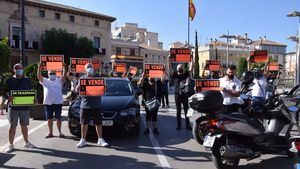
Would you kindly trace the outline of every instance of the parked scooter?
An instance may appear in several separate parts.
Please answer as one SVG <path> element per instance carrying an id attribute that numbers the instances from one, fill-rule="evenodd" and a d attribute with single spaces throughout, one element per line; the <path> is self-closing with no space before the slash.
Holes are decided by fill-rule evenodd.
<path id="1" fill-rule="evenodd" d="M 213 126 L 205 138 L 203 144 L 204 147 L 212 152 L 212 159 L 214 164 L 217 169 L 229 169 L 235 168 L 238 166 L 240 159 L 252 160 L 264 154 L 278 154 L 285 151 L 289 157 L 295 155 L 289 151 L 291 147 L 290 134 L 293 125 L 291 111 L 290 113 L 288 102 L 293 93 L 299 86 L 297 86 L 288 93 L 284 93 L 284 96 L 279 97 L 279 101 L 280 103 L 278 107 L 269 111 L 263 111 L 264 117 L 270 120 L 266 127 L 257 119 L 252 118 L 242 113 L 238 113 L 226 114 L 220 113 Z M 222 98 L 218 97 L 219 93 L 205 93 L 204 91 L 202 99 L 194 99 L 195 103 L 202 105 L 204 110 L 208 112 L 213 112 L 214 108 L 222 105 L 215 105 L 218 103 L 222 103 Z M 205 104 L 212 97 L 216 98 L 214 102 L 215 103 L 213 107 L 206 107 Z M 297 140 L 294 144 L 299 145 Z M 199 107 L 198 110 L 203 111 Z"/>

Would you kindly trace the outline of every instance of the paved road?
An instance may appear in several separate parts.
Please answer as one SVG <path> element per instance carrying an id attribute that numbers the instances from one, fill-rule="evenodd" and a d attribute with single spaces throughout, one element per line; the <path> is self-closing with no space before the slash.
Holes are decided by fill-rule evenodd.
<path id="1" fill-rule="evenodd" d="M 79 139 L 71 135 L 68 130 L 66 118 L 64 118 L 63 127 L 63 131 L 68 137 L 64 139 L 56 137 L 48 139 L 43 139 L 47 132 L 47 127 L 45 121 L 31 120 L 30 131 L 30 140 L 39 148 L 33 149 L 27 149 L 23 148 L 23 142 L 19 128 L 17 134 L 17 142 L 15 145 L 16 151 L 9 154 L 3 153 L 3 149 L 8 142 L 7 136 L 8 126 L 6 120 L 6 116 L 0 116 L 0 168 L 16 169 L 23 168 L 27 169 L 31 168 L 80 169 L 91 168 L 116 169 L 167 168 L 184 169 L 197 169 L 202 168 L 209 169 L 213 169 L 210 152 L 205 151 L 192 137 L 191 132 L 184 129 L 180 131 L 175 131 L 176 123 L 174 103 L 171 99 L 172 109 L 162 109 L 159 113 L 159 128 L 162 135 L 156 136 L 151 135 L 145 137 L 142 132 L 144 129 L 144 123 L 141 128 L 141 132 L 139 136 L 110 135 L 106 135 L 105 138 L 111 147 L 103 148 L 96 146 L 96 140 L 94 136 L 89 137 L 89 146 L 79 149 L 75 147 Z M 250 161 L 241 160 L 240 169 L 286 169 L 293 168 L 294 160 L 290 159 L 283 155 L 266 155 L 258 159 Z M 66 116 L 67 107 L 64 107 L 64 112 Z M 142 113 L 144 119 L 144 112 Z"/>

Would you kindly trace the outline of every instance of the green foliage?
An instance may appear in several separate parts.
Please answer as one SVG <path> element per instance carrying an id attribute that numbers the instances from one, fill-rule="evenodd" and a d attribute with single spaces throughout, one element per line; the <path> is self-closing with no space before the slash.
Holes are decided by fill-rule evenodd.
<path id="1" fill-rule="evenodd" d="M 43 33 L 41 37 L 42 41 L 42 47 L 43 45 L 42 52 L 44 54 L 63 54 L 65 57 L 65 62 L 68 66 L 71 57 L 75 57 L 86 58 L 92 57 L 94 54 L 94 50 L 92 41 L 87 38 L 83 37 L 77 37 L 77 35 L 68 33 L 67 32 L 66 30 L 52 28 L 51 30 L 48 30 Z"/>
<path id="2" fill-rule="evenodd" d="M 8 71 L 9 69 L 9 59 L 11 54 L 10 49 L 8 42 L 8 38 L 6 38 L 1 41 L 0 42 L 0 62 L 1 60 L 0 65 L 0 75 L 4 72 Z"/>
<path id="3" fill-rule="evenodd" d="M 246 58 L 242 57 L 240 58 L 239 58 L 238 62 L 237 73 L 239 77 L 240 77 L 245 70 L 247 70 L 247 62 Z"/>
<path id="4" fill-rule="evenodd" d="M 8 87 L 6 81 L 13 75 L 9 72 L 4 72 L 6 73 L 1 74 L 0 79 L 0 87 L 1 91 L 0 92 L 0 96 L 5 96 L 8 91 Z"/>
<path id="5" fill-rule="evenodd" d="M 41 84 L 40 84 L 38 79 L 37 77 L 37 73 L 38 65 L 36 64 L 31 64 L 24 68 L 25 72 L 25 76 L 29 78 L 31 80 L 32 84 L 32 88 L 36 90 L 37 90 L 37 94 L 38 102 L 39 103 L 41 104 L 43 101 L 43 88 Z"/>

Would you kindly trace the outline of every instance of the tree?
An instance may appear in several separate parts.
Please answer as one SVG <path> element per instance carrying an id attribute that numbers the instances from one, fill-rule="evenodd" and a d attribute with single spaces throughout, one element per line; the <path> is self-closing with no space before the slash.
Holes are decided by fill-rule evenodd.
<path id="1" fill-rule="evenodd" d="M 51 30 L 46 30 L 44 34 L 43 32 L 41 39 L 42 39 L 42 53 L 47 54 L 63 54 L 65 57 L 65 62 L 68 66 L 71 57 L 75 57 L 86 58 L 92 57 L 94 54 L 94 50 L 92 41 L 85 37 L 80 37 L 78 38 L 76 34 L 71 34 L 69 33 L 65 30 L 52 28 Z"/>
<path id="2" fill-rule="evenodd" d="M 10 70 L 10 61 L 9 59 L 11 54 L 9 45 L 8 44 L 8 38 L 6 38 L 1 41 L 0 42 L 0 95 L 4 95 L 6 93 L 7 89 L 6 81 L 10 76 L 11 75 L 8 71 Z"/>
<path id="3" fill-rule="evenodd" d="M 246 58 L 242 57 L 240 59 L 239 57 L 238 64 L 237 72 L 238 76 L 241 76 L 244 71 L 247 70 L 247 62 Z"/>

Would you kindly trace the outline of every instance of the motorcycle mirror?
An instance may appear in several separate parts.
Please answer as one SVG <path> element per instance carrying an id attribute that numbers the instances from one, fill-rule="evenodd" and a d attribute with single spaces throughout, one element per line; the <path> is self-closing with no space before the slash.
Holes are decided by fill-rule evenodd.
<path id="1" fill-rule="evenodd" d="M 293 112 L 297 112 L 298 110 L 299 109 L 295 106 L 292 106 L 288 107 L 288 110 Z"/>

